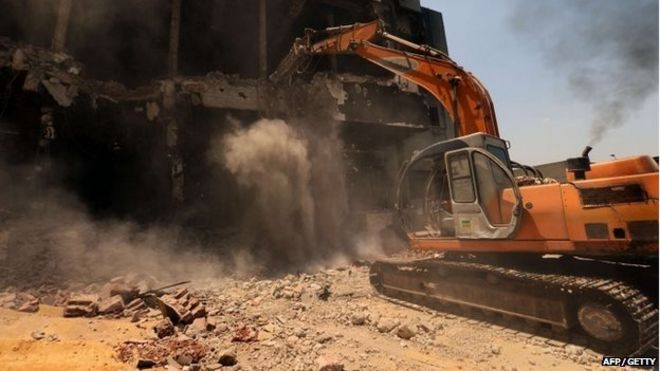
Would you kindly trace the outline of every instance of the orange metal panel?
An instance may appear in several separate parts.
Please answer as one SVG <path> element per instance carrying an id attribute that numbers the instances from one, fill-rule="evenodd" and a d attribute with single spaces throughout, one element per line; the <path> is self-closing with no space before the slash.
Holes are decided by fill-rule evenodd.
<path id="1" fill-rule="evenodd" d="M 564 240 L 568 239 L 568 233 L 566 224 L 562 199 L 562 195 L 559 184 L 548 184 L 545 185 L 530 186 L 519 188 L 523 199 L 523 214 L 521 218 L 521 224 L 515 238 L 517 240 Z"/>
<path id="2" fill-rule="evenodd" d="M 611 232 L 615 228 L 623 228 L 626 232 L 625 240 L 630 241 L 626 223 L 632 221 L 658 220 L 658 178 L 657 173 L 646 174 L 582 181 L 571 184 L 562 184 L 561 188 L 566 212 L 566 220 L 570 239 L 574 241 L 600 241 L 587 238 L 584 225 L 588 223 L 608 223 L 609 239 L 615 239 Z M 638 203 L 607 205 L 600 207 L 582 207 L 580 199 L 578 188 L 614 186 L 625 184 L 640 184 L 647 192 L 649 199 L 646 203 Z"/>
<path id="3" fill-rule="evenodd" d="M 448 251 L 495 252 L 527 252 L 550 253 L 565 253 L 574 251 L 575 247 L 573 243 L 569 241 L 542 241 L 538 240 L 534 241 L 506 240 L 467 240 L 445 239 L 419 239 L 415 240 L 411 240 L 411 247 L 415 249 L 429 250 Z"/>

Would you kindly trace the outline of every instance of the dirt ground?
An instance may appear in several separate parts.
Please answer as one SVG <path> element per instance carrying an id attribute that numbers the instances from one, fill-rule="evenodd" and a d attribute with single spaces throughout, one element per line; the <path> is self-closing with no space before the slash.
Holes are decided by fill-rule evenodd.
<path id="1" fill-rule="evenodd" d="M 400 305 L 375 295 L 368 284 L 368 268 L 351 266 L 323 271 L 313 275 L 291 275 L 275 280 L 241 280 L 222 278 L 191 282 L 188 286 L 190 293 L 206 305 L 215 329 L 196 329 L 192 326 L 179 326 L 173 336 L 179 339 L 193 339 L 207 348 L 206 356 L 197 364 L 182 365 L 172 361 L 160 369 L 305 370 L 377 370 L 591 370 L 599 368 L 602 355 L 581 347 L 471 319 Z M 156 340 L 153 328 L 162 319 L 156 310 L 133 323 L 130 318 L 106 319 L 101 317 L 87 318 L 62 318 L 62 307 L 41 305 L 35 314 L 0 308 L 0 369 L 7 370 L 109 370 L 135 369 L 139 356 L 120 362 L 117 349 L 122 345 Z M 224 368 L 219 362 L 220 356 L 228 352 L 235 358 L 236 365 Z M 252 339 L 236 339 L 240 328 L 254 335 Z"/>
<path id="2" fill-rule="evenodd" d="M 117 343 L 134 338 L 141 338 L 145 336 L 145 330 L 139 328 L 127 321 L 90 318 L 62 318 L 62 308 L 42 305 L 37 313 L 25 313 L 0 308 L 0 368 L 4 370 L 116 370 L 127 367 L 114 357 L 115 352 L 113 348 Z M 32 335 L 35 331 L 44 333 L 46 337 L 40 340 L 35 340 Z"/>

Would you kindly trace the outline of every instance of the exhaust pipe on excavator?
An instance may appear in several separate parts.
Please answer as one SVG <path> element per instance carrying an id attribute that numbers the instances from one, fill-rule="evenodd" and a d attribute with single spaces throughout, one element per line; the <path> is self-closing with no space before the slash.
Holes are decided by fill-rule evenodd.
<path id="1" fill-rule="evenodd" d="M 593 148 L 590 146 L 586 146 L 581 155 L 581 157 L 571 158 L 567 159 L 567 170 L 573 173 L 575 180 L 582 180 L 586 179 L 586 172 L 591 170 L 589 154 Z"/>

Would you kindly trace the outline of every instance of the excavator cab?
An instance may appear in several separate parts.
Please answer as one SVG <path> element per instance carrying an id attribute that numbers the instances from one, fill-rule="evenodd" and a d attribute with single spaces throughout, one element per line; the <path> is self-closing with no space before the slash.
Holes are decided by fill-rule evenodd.
<path id="1" fill-rule="evenodd" d="M 409 162 L 405 163 L 400 174 L 396 207 L 406 232 L 416 239 L 424 238 L 461 239 L 505 239 L 510 237 L 518 228 L 522 199 L 512 173 L 506 142 L 499 138 L 483 133 L 476 133 L 470 135 L 437 143 L 415 153 Z"/>

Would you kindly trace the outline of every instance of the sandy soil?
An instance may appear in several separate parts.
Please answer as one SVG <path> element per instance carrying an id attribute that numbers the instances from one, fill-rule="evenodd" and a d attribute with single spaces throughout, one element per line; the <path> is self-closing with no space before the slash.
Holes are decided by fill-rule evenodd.
<path id="1" fill-rule="evenodd" d="M 131 339 L 138 339 L 146 336 L 146 332 L 125 320 L 110 320 L 91 318 L 62 318 L 62 308 L 41 305 L 39 312 L 32 314 L 0 308 L 0 370 L 117 370 L 127 367 L 115 358 L 114 346 L 118 343 Z M 31 334 L 36 331 L 45 333 L 46 338 L 36 341 Z M 48 339 L 48 335 L 56 335 L 56 339 Z"/>

